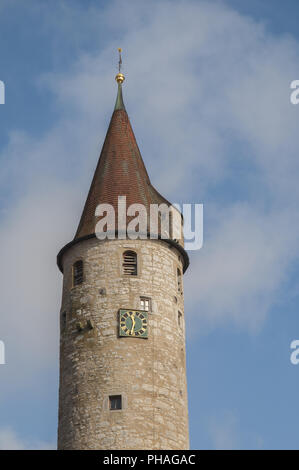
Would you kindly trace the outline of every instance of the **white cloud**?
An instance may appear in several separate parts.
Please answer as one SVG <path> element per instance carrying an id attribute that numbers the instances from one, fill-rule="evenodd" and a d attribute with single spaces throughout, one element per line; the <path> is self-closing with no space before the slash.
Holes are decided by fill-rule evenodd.
<path id="1" fill-rule="evenodd" d="M 268 213 L 262 213 L 247 203 L 224 207 L 221 212 L 211 209 L 217 220 L 212 229 L 201 252 L 193 256 L 193 266 L 190 270 L 186 287 L 186 300 L 188 307 L 192 308 L 193 302 L 200 307 L 196 312 L 199 321 L 211 326 L 230 321 L 253 332 L 259 331 L 269 309 L 281 296 L 280 288 L 285 284 L 289 267 L 296 256 L 296 245 L 297 235 L 296 231 L 290 229 L 293 223 L 293 213 L 289 211 L 280 212 L 274 209 Z"/>
<path id="2" fill-rule="evenodd" d="M 240 448 L 239 421 L 235 411 L 227 410 L 220 414 L 222 415 L 216 417 L 214 416 L 210 418 L 208 426 L 208 432 L 210 436 L 212 443 L 213 449 L 218 450 L 237 450 Z"/>
<path id="3" fill-rule="evenodd" d="M 12 428 L 8 427 L 0 427 L 0 450 L 52 450 L 56 449 L 56 445 L 53 443 L 37 441 L 25 439 L 20 438 L 17 434 Z"/>
<path id="4" fill-rule="evenodd" d="M 251 449 L 260 449 L 264 448 L 264 440 L 262 436 L 254 431 L 249 429 L 243 429 L 240 417 L 237 411 L 233 409 L 225 409 L 223 410 L 219 410 L 217 414 L 215 413 L 207 419 L 207 433 L 211 440 L 211 448 L 217 450 L 228 450 Z"/>

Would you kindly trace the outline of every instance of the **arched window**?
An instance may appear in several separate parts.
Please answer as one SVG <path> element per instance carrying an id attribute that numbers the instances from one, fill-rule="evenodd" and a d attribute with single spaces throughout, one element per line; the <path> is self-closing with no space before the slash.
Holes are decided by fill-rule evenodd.
<path id="1" fill-rule="evenodd" d="M 128 275 L 137 275 L 137 255 L 135 252 L 131 251 L 125 251 L 123 254 L 123 274 Z"/>
<path id="2" fill-rule="evenodd" d="M 177 284 L 178 292 L 181 293 L 182 293 L 182 277 L 181 272 L 179 268 L 177 268 Z"/>
<path id="3" fill-rule="evenodd" d="M 81 260 L 77 260 L 73 265 L 73 286 L 76 286 L 83 283 L 83 261 Z"/>

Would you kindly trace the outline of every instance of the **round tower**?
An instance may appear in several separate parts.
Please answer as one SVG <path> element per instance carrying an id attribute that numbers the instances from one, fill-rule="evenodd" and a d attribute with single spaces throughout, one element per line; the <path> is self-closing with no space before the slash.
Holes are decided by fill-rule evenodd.
<path id="1" fill-rule="evenodd" d="M 140 203 L 149 211 L 152 204 L 172 205 L 157 192 L 151 184 L 123 103 L 122 94 L 123 75 L 119 73 L 116 77 L 118 84 L 118 93 L 115 107 L 75 238 L 61 250 L 58 256 L 58 265 L 63 273 L 63 292 L 60 316 L 60 371 L 58 449 L 188 449 L 188 414 L 186 378 L 184 302 L 182 276 L 189 263 L 182 241 L 163 238 L 159 229 L 156 239 L 150 239 L 148 229 L 146 238 L 140 239 L 120 238 L 117 224 L 115 239 L 98 239 L 94 231 L 99 217 L 95 216 L 97 206 L 104 203 L 113 206 L 117 221 L 119 213 L 118 198 L 126 196 L 127 205 Z"/>

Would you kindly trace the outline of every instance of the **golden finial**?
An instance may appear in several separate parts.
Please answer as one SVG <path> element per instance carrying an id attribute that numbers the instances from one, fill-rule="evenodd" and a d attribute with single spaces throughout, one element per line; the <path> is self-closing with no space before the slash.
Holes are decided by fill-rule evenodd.
<path id="1" fill-rule="evenodd" d="M 118 65 L 119 71 L 115 78 L 118 84 L 124 83 L 122 82 L 125 80 L 125 76 L 121 73 L 122 59 L 121 55 L 122 49 L 120 48 L 118 48 L 119 56 L 119 63 Z"/>

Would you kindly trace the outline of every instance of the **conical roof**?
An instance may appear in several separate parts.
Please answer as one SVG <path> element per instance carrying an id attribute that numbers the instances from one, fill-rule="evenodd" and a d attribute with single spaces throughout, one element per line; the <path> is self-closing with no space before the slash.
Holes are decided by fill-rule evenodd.
<path id="1" fill-rule="evenodd" d="M 149 208 L 150 204 L 159 204 L 164 203 L 171 205 L 165 198 L 158 193 L 151 183 L 135 138 L 128 115 L 123 102 L 122 93 L 122 86 L 119 82 L 115 108 L 113 113 L 87 198 L 76 234 L 75 239 L 87 236 L 95 233 L 95 227 L 98 219 L 95 215 L 96 207 L 100 204 L 111 204 L 114 208 L 117 222 L 118 206 L 118 196 L 126 196 L 126 203 L 128 208 L 132 204 L 143 204 L 149 215 Z"/>
<path id="2" fill-rule="evenodd" d="M 122 89 L 123 76 L 120 72 L 116 77 L 118 85 L 117 99 L 97 165 L 76 233 L 74 239 L 63 247 L 57 255 L 57 261 L 59 268 L 63 273 L 62 259 L 65 252 L 74 245 L 96 236 L 96 226 L 100 218 L 95 215 L 97 207 L 101 204 L 108 204 L 113 206 L 115 215 L 115 236 L 119 232 L 118 221 L 118 204 L 120 196 L 126 197 L 126 209 L 133 204 L 141 204 L 145 207 L 147 215 L 150 216 L 150 204 L 161 204 L 172 205 L 152 185 L 139 150 L 130 121 L 123 102 Z M 185 271 L 189 264 L 189 258 L 183 247 L 183 240 L 175 240 L 162 237 L 171 247 L 175 247 L 182 256 Z M 152 231 L 147 217 L 147 235 Z M 126 217 L 126 226 L 135 216 Z M 159 223 L 157 236 L 161 239 Z M 120 227 L 121 232 L 124 227 Z"/>

